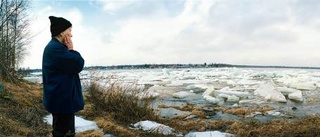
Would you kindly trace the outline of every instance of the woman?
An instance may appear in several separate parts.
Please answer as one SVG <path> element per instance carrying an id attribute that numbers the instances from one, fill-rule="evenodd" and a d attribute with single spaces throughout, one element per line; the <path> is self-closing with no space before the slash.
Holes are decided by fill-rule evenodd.
<path id="1" fill-rule="evenodd" d="M 43 54 L 42 66 L 43 86 L 43 103 L 45 107 L 48 112 L 52 113 L 53 119 L 53 125 L 52 123 L 53 131 L 53 137 L 73 137 L 75 134 L 75 120 L 74 122 L 75 113 L 83 109 L 84 103 L 79 75 L 82 70 L 84 65 L 84 60 L 78 51 L 73 50 L 73 44 L 71 39 L 72 35 L 71 31 L 72 25 L 69 21 L 61 17 L 50 16 L 49 18 L 51 23 L 50 28 L 52 38 L 45 48 Z"/>

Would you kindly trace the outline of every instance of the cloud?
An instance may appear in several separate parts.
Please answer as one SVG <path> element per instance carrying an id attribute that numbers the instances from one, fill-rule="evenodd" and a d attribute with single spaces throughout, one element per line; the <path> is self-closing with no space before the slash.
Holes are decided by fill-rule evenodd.
<path id="1" fill-rule="evenodd" d="M 102 2 L 103 6 L 103 8 L 106 12 L 113 11 L 117 11 L 117 10 L 125 8 L 129 6 L 135 2 L 136 1 L 100 1 L 98 2 Z"/>
<path id="2" fill-rule="evenodd" d="M 215 0 L 193 0 L 159 1 L 155 0 L 147 1 L 138 0 L 130 1 L 98 1 L 92 0 L 98 7 L 103 8 L 103 13 L 84 13 L 83 9 L 77 8 L 55 12 L 68 18 L 74 22 L 74 42 L 77 49 L 82 53 L 86 60 L 86 65 L 106 65 L 129 64 L 160 63 L 220 63 L 243 64 L 272 65 L 307 66 L 320 66 L 317 60 L 320 60 L 320 56 L 315 49 L 318 49 L 318 39 L 320 35 L 320 18 L 316 14 L 320 9 L 316 1 L 258 0 L 239 0 L 235 1 Z M 41 24 L 45 23 L 48 17 L 41 17 L 46 19 Z M 45 42 L 36 44 L 43 46 Z M 48 10 L 50 14 L 54 9 Z"/>
<path id="3" fill-rule="evenodd" d="M 314 51 L 317 47 L 317 38 L 320 34 L 318 30 L 316 30 L 319 17 L 308 14 L 312 19 L 308 20 L 306 24 L 299 23 L 304 19 L 302 15 L 294 13 L 295 9 L 306 9 L 312 12 L 315 7 L 306 6 L 296 7 L 300 2 L 282 1 L 186 1 L 183 12 L 175 17 L 165 17 L 154 19 L 130 19 L 122 21 L 121 28 L 114 36 L 111 44 L 131 46 L 129 50 L 143 57 L 147 57 L 147 62 L 155 62 L 160 63 L 165 62 L 172 63 L 203 62 L 226 62 L 240 64 L 296 65 L 299 66 L 319 66 L 316 60 L 320 59 L 318 55 Z M 132 55 L 137 61 L 140 57 Z"/>
<path id="4" fill-rule="evenodd" d="M 200 15 L 194 14 L 188 10 L 193 10 L 187 8 L 178 16 L 173 17 L 171 16 L 162 16 L 158 18 L 131 18 L 117 22 L 121 28 L 116 32 L 112 34 L 112 39 L 110 45 L 112 47 L 118 47 L 120 46 L 122 50 L 117 50 L 117 48 L 114 48 L 116 54 L 118 55 L 128 57 L 123 59 L 122 63 L 128 63 L 132 62 L 141 63 L 179 63 L 179 58 L 172 60 L 176 55 L 180 56 L 182 51 L 183 52 L 186 50 L 192 50 L 197 48 L 194 44 L 198 44 L 195 42 L 187 40 L 187 42 L 193 42 L 191 43 L 186 43 L 186 38 L 190 35 L 188 31 L 197 31 L 192 33 L 198 33 L 198 31 L 207 31 L 200 24 L 204 23 L 201 17 L 206 12 L 201 11 Z M 166 59 L 163 53 L 166 53 Z M 192 27 L 199 24 L 200 26 Z M 169 59 L 168 60 L 168 56 L 173 58 Z M 188 3 L 186 6 L 190 5 Z M 198 8 L 202 10 L 202 8 Z"/>
<path id="5" fill-rule="evenodd" d="M 98 62 L 93 61 L 97 59 L 94 47 L 99 47 L 99 45 L 103 45 L 102 41 L 100 37 L 101 35 L 95 30 L 99 29 L 93 29 L 84 25 L 85 23 L 83 15 L 79 9 L 75 8 L 63 10 L 56 10 L 50 6 L 48 6 L 38 10 L 37 13 L 32 13 L 33 17 L 30 24 L 30 29 L 33 36 L 32 41 L 28 49 L 29 53 L 26 57 L 22 67 L 41 68 L 42 60 L 42 56 L 44 48 L 51 39 L 50 26 L 50 20 L 47 18 L 52 15 L 59 17 L 63 17 L 70 21 L 72 24 L 73 41 L 75 49 L 81 52 L 82 56 L 86 58 L 92 58 L 92 63 L 90 60 L 89 63 L 94 64 Z M 100 54 L 102 53 L 97 53 Z"/>

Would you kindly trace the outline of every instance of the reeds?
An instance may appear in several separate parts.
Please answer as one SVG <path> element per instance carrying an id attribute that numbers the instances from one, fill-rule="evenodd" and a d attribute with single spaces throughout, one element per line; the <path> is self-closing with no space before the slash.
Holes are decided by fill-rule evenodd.
<path id="1" fill-rule="evenodd" d="M 110 115 L 117 121 L 124 124 L 128 124 L 142 120 L 148 119 L 152 119 L 156 118 L 156 117 L 150 105 L 152 102 L 152 98 L 146 97 L 148 98 L 141 98 L 140 93 L 129 85 L 123 85 L 120 83 L 114 82 L 116 83 L 111 83 L 107 84 L 108 86 L 103 87 L 99 84 L 93 82 L 89 86 L 87 90 L 87 95 L 86 97 L 87 101 L 91 103 L 94 110 L 97 115 L 106 115 L 106 114 Z"/>

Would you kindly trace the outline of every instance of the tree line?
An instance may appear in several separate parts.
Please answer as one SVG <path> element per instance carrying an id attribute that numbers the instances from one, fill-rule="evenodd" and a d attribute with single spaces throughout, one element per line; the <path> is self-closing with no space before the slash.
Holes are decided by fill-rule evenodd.
<path id="1" fill-rule="evenodd" d="M 0 79 L 15 83 L 18 81 L 18 76 L 17 69 L 22 61 L 26 53 L 26 46 L 28 43 L 30 38 L 28 28 L 28 19 L 27 10 L 29 5 L 29 1 L 25 0 L 0 0 Z"/>
<path id="2" fill-rule="evenodd" d="M 177 68 L 196 68 L 221 67 L 233 67 L 233 65 L 229 64 L 218 63 L 214 63 L 206 64 L 208 63 L 198 64 L 194 64 L 191 63 L 187 64 L 145 64 L 127 65 L 121 65 L 103 66 L 91 66 L 83 68 L 86 70 L 95 69 L 102 69 L 100 70 L 107 69 L 153 69 L 170 68 L 174 69 Z"/>
<path id="3" fill-rule="evenodd" d="M 185 68 L 234 68 L 279 68 L 298 69 L 320 69 L 320 67 L 311 67 L 291 66 L 273 66 L 253 65 L 239 65 L 235 64 L 217 63 L 212 63 L 194 64 L 191 63 L 187 64 L 146 64 L 126 65 L 122 65 L 102 66 L 89 66 L 84 68 L 84 70 L 96 70 L 115 69 L 155 69 L 168 68 L 172 69 Z M 28 70 L 28 72 L 38 72 L 42 70 L 40 69 L 36 69 L 32 70 Z"/>

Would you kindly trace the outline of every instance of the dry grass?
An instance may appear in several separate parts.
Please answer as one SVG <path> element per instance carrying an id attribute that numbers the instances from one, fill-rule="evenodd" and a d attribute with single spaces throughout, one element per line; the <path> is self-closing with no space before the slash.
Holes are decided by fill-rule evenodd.
<path id="1" fill-rule="evenodd" d="M 250 108 L 238 107 L 234 107 L 230 108 L 222 109 L 222 112 L 231 114 L 243 117 L 244 116 L 249 115 L 254 112 L 258 112 L 265 113 L 268 111 L 270 111 L 276 109 L 270 106 L 265 106 L 263 107 Z"/>
<path id="2" fill-rule="evenodd" d="M 275 137 L 273 136 L 282 137 L 316 137 L 320 136 L 320 127 L 318 126 L 320 123 L 320 116 L 312 116 L 301 118 L 296 120 L 286 121 L 285 118 L 279 117 L 279 120 L 273 120 L 269 122 L 264 122 L 262 123 L 252 119 L 242 120 L 216 120 L 204 119 L 203 116 L 205 113 L 202 109 L 195 107 L 191 104 L 186 104 L 181 106 L 172 106 L 160 105 L 161 108 L 167 108 L 172 107 L 180 110 L 189 111 L 194 115 L 198 115 L 199 117 L 195 119 L 185 119 L 185 117 L 179 117 L 175 118 L 168 122 L 168 120 L 166 124 L 172 127 L 178 131 L 185 134 L 191 131 L 207 131 L 216 130 L 231 133 L 239 137 Z M 229 114 L 236 115 L 243 118 L 247 115 L 249 115 L 254 112 L 260 112 L 264 114 L 268 111 L 276 109 L 270 106 L 265 106 L 261 107 L 258 106 L 250 108 L 241 107 L 223 108 L 215 107 L 214 110 Z"/>
<path id="3" fill-rule="evenodd" d="M 180 132 L 185 134 L 191 131 L 211 131 L 216 130 L 231 133 L 239 137 L 298 137 L 320 137 L 320 127 L 318 126 L 320 123 L 320 116 L 311 116 L 307 117 L 292 122 L 280 120 L 274 120 L 268 123 L 260 123 L 256 121 L 243 121 L 221 120 L 207 120 L 203 119 L 189 120 L 184 121 L 182 120 L 172 120 L 170 126 Z"/>
<path id="4" fill-rule="evenodd" d="M 26 82 L 22 82 L 18 85 L 11 84 L 6 82 L 0 82 L 3 86 L 3 91 L 1 91 L 0 96 L 0 136 L 46 136 L 49 134 L 50 130 L 49 126 L 43 122 L 43 116 L 47 114 L 43 107 L 41 103 L 41 86 L 37 84 Z"/>
<path id="5" fill-rule="evenodd" d="M 152 108 L 150 106 L 152 99 L 150 98 L 140 98 L 138 92 L 128 87 L 122 85 L 118 83 L 112 83 L 106 87 L 101 87 L 95 83 L 91 83 L 88 89 L 86 98 L 88 102 L 90 102 L 91 106 L 87 106 L 96 112 L 103 116 L 107 114 L 110 115 L 117 121 L 124 124 L 128 124 L 142 120 L 148 119 L 152 119 L 156 118 Z"/>
<path id="6" fill-rule="evenodd" d="M 104 133 L 100 130 L 89 130 L 91 131 L 86 131 L 75 135 L 75 137 L 103 137 L 104 135 Z"/>
<path id="7" fill-rule="evenodd" d="M 94 121 L 97 121 L 97 125 L 104 130 L 109 133 L 114 134 L 120 136 L 136 136 L 138 135 L 135 131 L 128 128 L 127 127 L 127 126 L 120 124 L 115 121 L 114 120 L 113 118 L 106 116 L 104 117 L 98 118 Z"/>
<path id="8" fill-rule="evenodd" d="M 282 137 L 316 137 L 320 136 L 320 126 L 319 128 L 320 121 L 320 117 L 318 116 L 311 116 L 296 121 L 294 122 L 275 120 L 268 123 L 261 124 L 256 122 L 235 122 L 226 130 L 229 132 L 234 133 L 238 136 L 243 137 L 257 137 L 261 136 L 268 137 L 275 137 L 273 136 Z"/>
<path id="9" fill-rule="evenodd" d="M 43 117 L 49 114 L 44 108 L 42 104 L 42 86 L 39 84 L 23 81 L 17 85 L 5 82 L 0 81 L 0 90 L 2 86 L 3 87 L 0 91 L 0 136 L 32 136 L 40 137 L 51 136 L 51 129 L 52 131 L 51 125 L 49 125 L 43 121 Z M 103 136 L 103 132 L 95 131 L 87 131 L 89 132 L 75 134 L 78 137 L 90 136 L 93 137 L 99 137 Z"/>
<path id="10" fill-rule="evenodd" d="M 185 103 L 181 106 L 174 105 L 172 106 L 168 106 L 164 104 L 161 104 L 157 107 L 162 108 L 171 108 L 169 107 L 173 108 L 178 109 L 176 110 L 187 111 L 191 111 L 195 109 L 196 108 L 195 104 L 192 104 L 188 102 Z"/>
<path id="11" fill-rule="evenodd" d="M 196 115 L 200 116 L 192 119 L 185 119 L 185 117 L 180 117 L 169 120 L 160 119 L 154 114 L 152 109 L 148 105 L 149 100 L 141 100 L 136 96 L 137 92 L 132 92 L 127 88 L 115 85 L 106 89 L 102 89 L 96 85 L 92 85 L 89 92 L 85 94 L 86 102 L 85 109 L 79 113 L 89 119 L 96 121 L 101 130 L 91 131 L 76 134 L 76 137 L 101 137 L 106 133 L 114 134 L 118 136 L 147 137 L 151 136 L 160 137 L 164 135 L 135 130 L 129 128 L 129 124 L 144 120 L 152 120 L 169 126 L 175 129 L 177 132 L 185 134 L 191 131 L 204 131 L 217 130 L 234 134 L 238 137 L 289 137 L 315 137 L 320 136 L 320 116 L 313 116 L 305 117 L 300 119 L 287 121 L 283 118 L 262 123 L 252 120 L 212 120 L 203 118 L 206 114 L 203 109 L 199 108 L 187 103 L 181 106 L 161 106 L 164 107 L 173 107 L 180 110 L 189 111 Z M 43 122 L 43 117 L 48 114 L 44 109 L 42 105 L 42 89 L 41 85 L 32 83 L 24 82 L 19 85 L 15 85 L 0 81 L 0 136 L 50 136 L 51 126 Z M 214 111 L 218 111 L 235 115 L 242 117 L 253 112 L 259 112 L 264 113 L 275 108 L 267 107 L 245 108 L 240 107 L 230 108 L 214 108 Z"/>
<path id="12" fill-rule="evenodd" d="M 119 136 L 133 136 L 131 137 L 140 136 L 160 136 L 159 134 L 153 133 L 148 133 L 138 130 L 129 129 L 129 125 L 143 120 L 153 120 L 155 121 L 159 119 L 155 114 L 151 106 L 152 98 L 139 98 L 139 92 L 133 88 L 126 86 L 124 86 L 120 83 L 109 83 L 105 86 L 98 85 L 96 82 L 93 82 L 88 85 L 87 91 L 85 93 L 86 104 L 84 110 L 79 113 L 89 119 L 96 121 L 98 126 L 104 130 L 105 132 Z"/>

